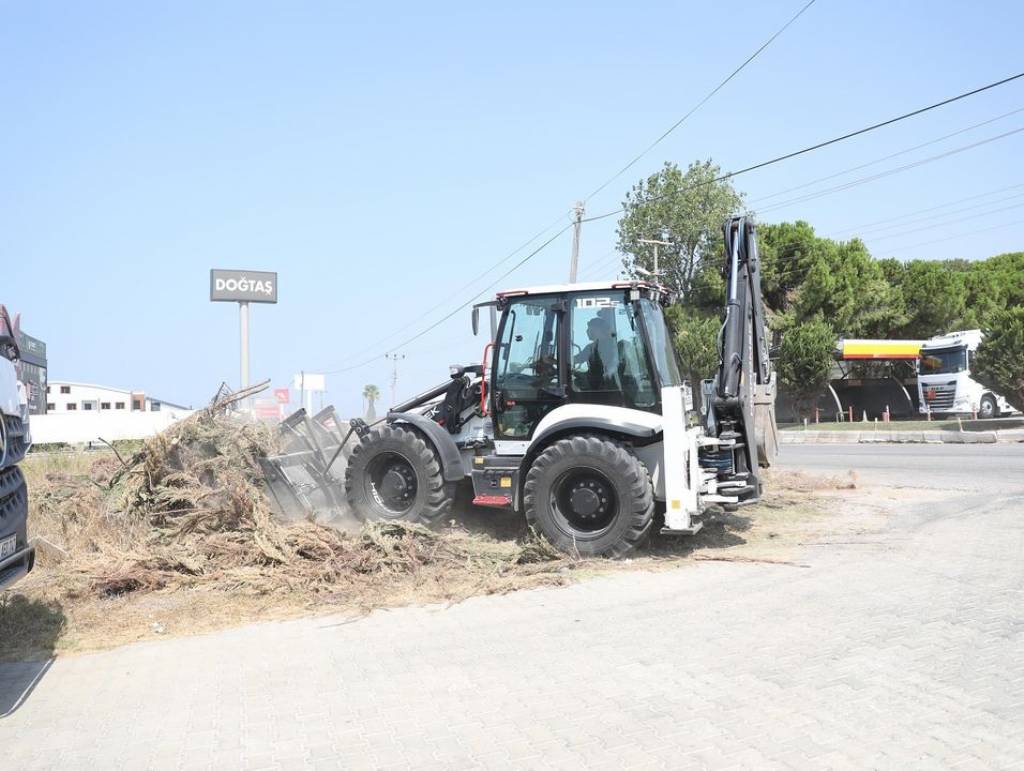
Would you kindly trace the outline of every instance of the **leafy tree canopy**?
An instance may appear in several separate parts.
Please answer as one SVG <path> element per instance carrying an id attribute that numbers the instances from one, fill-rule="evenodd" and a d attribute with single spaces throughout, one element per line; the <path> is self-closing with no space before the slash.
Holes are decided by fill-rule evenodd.
<path id="1" fill-rule="evenodd" d="M 1019 409 L 1024 408 L 1024 306 L 1019 305 L 999 311 L 994 314 L 986 337 L 978 349 L 972 369 L 973 375 L 985 385 L 1008 399 L 1013 406 Z"/>
<path id="2" fill-rule="evenodd" d="M 715 181 L 721 174 L 719 167 L 709 160 L 691 163 L 685 172 L 674 164 L 668 163 L 656 173 L 637 183 L 627 194 L 623 206 L 625 212 L 618 224 L 618 249 L 626 255 L 626 270 L 635 276 L 643 275 L 636 268 L 654 271 L 654 246 L 640 243 L 641 239 L 667 241 L 671 245 L 658 247 L 659 267 L 662 283 L 675 289 L 688 304 L 693 299 L 696 277 L 710 277 L 703 270 L 710 265 L 713 271 L 718 269 L 723 248 L 722 227 L 726 218 L 742 210 L 742 196 L 736 192 L 729 181 Z"/>

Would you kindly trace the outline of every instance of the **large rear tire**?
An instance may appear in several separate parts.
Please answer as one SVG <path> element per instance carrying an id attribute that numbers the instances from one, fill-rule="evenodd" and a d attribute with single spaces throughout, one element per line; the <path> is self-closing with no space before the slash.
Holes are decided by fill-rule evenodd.
<path id="1" fill-rule="evenodd" d="M 623 557 L 640 545 L 649 537 L 654 511 L 653 489 L 648 469 L 626 446 L 610 438 L 590 435 L 580 435 L 559 440 L 541 452 L 528 470 L 524 488 L 524 505 L 527 521 L 560 550 L 582 556 Z"/>
<path id="2" fill-rule="evenodd" d="M 345 475 L 346 496 L 355 516 L 361 520 L 397 520 L 432 525 L 445 517 L 451 510 L 454 486 L 444 480 L 440 462 L 434 450 L 416 430 L 399 426 L 386 425 L 375 430 L 354 448 Z"/>

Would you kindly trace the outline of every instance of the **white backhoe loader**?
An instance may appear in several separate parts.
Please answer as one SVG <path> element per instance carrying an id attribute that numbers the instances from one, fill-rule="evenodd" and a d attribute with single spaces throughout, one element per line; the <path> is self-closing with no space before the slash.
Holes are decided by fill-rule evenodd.
<path id="1" fill-rule="evenodd" d="M 776 454 L 775 379 L 769 362 L 754 224 L 740 216 L 725 223 L 725 275 L 727 292 L 719 341 L 721 360 L 714 377 L 701 383 L 702 407 L 695 411 L 690 384 L 684 383 L 663 309 L 675 299 L 666 288 L 640 280 L 558 285 L 505 291 L 473 309 L 474 333 L 479 331 L 482 310 L 490 315 L 490 335 L 481 364 L 451 367 L 449 380 L 396 406 L 374 427 L 353 419 L 345 433 L 331 410 L 309 418 L 301 411 L 284 423 L 297 442 L 288 454 L 267 460 L 267 477 L 281 508 L 340 505 L 342 496 L 359 519 L 392 519 L 431 525 L 448 517 L 458 484 L 472 484 L 474 505 L 512 508 L 523 513 L 532 527 L 558 548 L 582 555 L 624 556 L 648 538 L 657 510 L 663 511 L 663 533 L 694 534 L 701 528 L 703 512 L 711 503 L 730 508 L 758 501 L 762 487 L 758 467 L 770 465 Z M 345 463 L 339 461 L 351 435 L 359 437 Z"/>

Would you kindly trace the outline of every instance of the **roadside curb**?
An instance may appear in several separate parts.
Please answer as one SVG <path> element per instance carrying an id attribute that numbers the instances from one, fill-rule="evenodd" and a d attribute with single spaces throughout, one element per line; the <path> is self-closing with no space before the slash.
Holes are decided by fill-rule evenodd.
<path id="1" fill-rule="evenodd" d="M 1010 432 L 987 431 L 971 432 L 931 430 L 927 431 L 793 431 L 780 431 L 781 444 L 985 444 L 1002 442 L 1024 442 L 1024 433 L 1016 431 Z"/>

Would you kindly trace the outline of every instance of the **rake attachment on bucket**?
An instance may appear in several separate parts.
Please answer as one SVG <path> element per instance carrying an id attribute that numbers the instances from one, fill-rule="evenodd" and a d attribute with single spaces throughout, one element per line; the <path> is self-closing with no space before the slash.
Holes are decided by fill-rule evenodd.
<path id="1" fill-rule="evenodd" d="M 277 513 L 287 519 L 299 519 L 312 516 L 329 520 L 343 516 L 347 510 L 345 499 L 343 476 L 347 457 L 344 452 L 352 435 L 364 436 L 370 430 L 364 421 L 356 419 L 346 422 L 338 418 L 333 407 L 328 406 L 311 417 L 302 407 L 279 424 L 282 452 L 262 459 L 261 465 L 270 494 Z"/>

